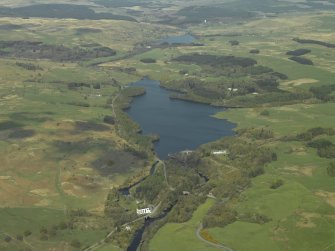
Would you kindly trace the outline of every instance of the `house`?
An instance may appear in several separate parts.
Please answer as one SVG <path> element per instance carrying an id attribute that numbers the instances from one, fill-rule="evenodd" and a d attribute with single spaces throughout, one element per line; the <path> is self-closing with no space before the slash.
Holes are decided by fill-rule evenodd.
<path id="1" fill-rule="evenodd" d="M 228 92 L 229 91 L 237 92 L 239 90 L 236 88 L 228 88 Z"/>
<path id="2" fill-rule="evenodd" d="M 185 150 L 180 152 L 183 154 L 187 154 L 186 155 L 190 154 L 194 152 L 193 150 Z"/>
<path id="3" fill-rule="evenodd" d="M 216 199 L 216 198 L 213 194 L 212 192 L 209 192 L 207 196 L 209 198 L 211 198 Z"/>
<path id="4" fill-rule="evenodd" d="M 137 209 L 137 215 L 151 214 L 152 213 L 150 208 L 146 208 L 142 209 Z"/>
<path id="5" fill-rule="evenodd" d="M 216 151 L 212 151 L 212 154 L 215 155 L 226 155 L 228 153 L 227 150 L 218 150 Z"/>

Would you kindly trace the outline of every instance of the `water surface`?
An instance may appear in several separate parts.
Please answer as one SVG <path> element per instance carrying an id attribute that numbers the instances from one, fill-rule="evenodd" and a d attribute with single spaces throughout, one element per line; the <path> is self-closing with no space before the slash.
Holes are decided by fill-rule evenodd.
<path id="1" fill-rule="evenodd" d="M 145 79 L 133 84 L 146 88 L 146 94 L 135 98 L 127 112 L 136 122 L 140 124 L 144 134 L 154 133 L 160 135 L 160 140 L 155 143 L 155 149 L 159 157 L 165 159 L 169 153 L 173 153 L 185 150 L 191 150 L 196 149 L 199 145 L 213 141 L 225 136 L 230 136 L 234 134 L 233 130 L 236 125 L 225 120 L 217 119 L 210 116 L 224 109 L 196 103 L 179 100 L 171 100 L 169 97 L 170 92 L 160 87 L 158 81 Z"/>

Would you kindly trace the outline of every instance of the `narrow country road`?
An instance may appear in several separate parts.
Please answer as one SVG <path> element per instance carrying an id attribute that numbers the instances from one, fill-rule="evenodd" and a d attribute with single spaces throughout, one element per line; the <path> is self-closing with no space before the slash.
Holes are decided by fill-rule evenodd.
<path id="1" fill-rule="evenodd" d="M 92 251 L 97 249 L 101 247 L 107 243 L 106 241 L 111 237 L 116 230 L 116 228 L 113 229 L 113 230 L 106 235 L 106 237 L 99 241 L 84 249 L 83 251 Z M 142 220 L 148 216 L 149 215 L 144 215 L 134 220 L 123 224 L 121 227 L 124 227 L 137 221 Z M 160 206 L 161 204 L 161 202 L 159 202 L 156 207 L 155 207 L 150 215 L 154 215 Z"/>
<path id="2" fill-rule="evenodd" d="M 214 247 L 226 250 L 227 251 L 234 251 L 234 250 L 223 244 L 218 243 L 214 243 L 209 241 L 205 239 L 201 236 L 201 231 L 203 227 L 202 224 L 200 224 L 196 231 L 196 234 L 197 238 L 203 242 L 204 242 Z"/>
<path id="3" fill-rule="evenodd" d="M 176 189 L 171 186 L 170 185 L 168 182 L 166 168 L 165 162 L 159 159 L 158 160 L 163 166 L 164 175 L 165 181 L 171 191 L 173 191 Z"/>
<path id="4" fill-rule="evenodd" d="M 229 247 L 224 244 L 220 243 L 214 243 L 209 241 L 205 239 L 201 236 L 201 231 L 203 228 L 202 222 L 197 229 L 196 232 L 196 234 L 197 238 L 203 242 L 204 242 L 214 247 L 226 250 L 227 251 L 234 251 L 233 249 Z M 230 200 L 230 197 L 229 197 L 222 200 L 222 203 L 225 203 Z"/>

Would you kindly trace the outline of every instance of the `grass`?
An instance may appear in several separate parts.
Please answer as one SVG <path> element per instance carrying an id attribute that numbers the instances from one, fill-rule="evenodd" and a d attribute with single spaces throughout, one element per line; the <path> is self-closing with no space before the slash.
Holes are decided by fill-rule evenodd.
<path id="1" fill-rule="evenodd" d="M 63 44 L 70 47 L 84 44 L 94 43 L 98 43 L 104 46 L 109 46 L 121 53 L 128 52 L 132 50 L 135 43 L 148 39 L 157 40 L 163 36 L 161 34 L 176 34 L 176 29 L 169 27 L 165 27 L 161 25 L 153 25 L 146 23 L 140 23 L 117 20 L 86 20 L 64 19 L 54 19 L 32 18 L 28 19 L 9 18 L 1 18 L 1 23 L 6 24 L 10 23 L 12 24 L 28 26 L 29 30 L 23 28 L 24 32 L 17 30 L 9 30 L 0 34 L 0 40 L 19 40 L 24 39 L 36 41 L 41 41 L 45 43 L 58 44 Z M 99 29 L 103 32 L 97 33 L 88 33 L 80 35 L 76 34 L 78 28 L 90 28 Z"/>
<path id="2" fill-rule="evenodd" d="M 115 246 L 111 244 L 110 245 L 106 245 L 102 247 L 97 249 L 99 251 L 122 251 L 122 249 L 119 249 L 121 248 Z"/>
<path id="3" fill-rule="evenodd" d="M 334 104 L 330 103 L 324 104 L 302 104 L 267 108 L 233 109 L 216 114 L 216 117 L 230 120 L 238 123 L 238 128 L 259 127 L 261 126 L 268 127 L 273 130 L 276 135 L 280 136 L 296 134 L 307 130 L 314 127 L 332 127 L 335 123 L 335 117 Z M 264 110 L 269 111 L 269 116 L 263 116 L 259 114 Z"/>
<path id="4" fill-rule="evenodd" d="M 331 160 L 318 157 L 315 149 L 309 148 L 302 142 L 292 141 L 287 142 L 273 141 L 267 144 L 277 152 L 278 160 L 267 165 L 265 174 L 253 179 L 252 186 L 242 194 L 242 198 L 235 208 L 241 213 L 256 212 L 267 216 L 271 221 L 263 225 L 238 221 L 223 228 L 208 229 L 215 239 L 239 250 L 281 250 L 285 249 L 300 250 L 321 250 L 332 244 L 335 234 L 334 228 L 335 224 L 334 194 L 335 190 L 333 178 L 328 176 L 326 169 Z M 328 103 L 326 104 L 304 105 L 295 105 L 278 107 L 254 109 L 236 109 L 217 114 L 218 118 L 225 118 L 238 124 L 238 128 L 257 127 L 266 127 L 274 131 L 275 135 L 279 137 L 301 133 L 313 127 L 334 127 L 334 104 Z M 284 185 L 276 189 L 270 189 L 271 183 L 278 178 L 284 181 Z M 263 116 L 259 113 L 265 109 L 269 111 L 269 116 Z M 318 239 L 311 237 L 317 235 Z"/>
<path id="5" fill-rule="evenodd" d="M 335 221 L 333 217 L 335 212 L 331 197 L 326 198 L 319 195 L 326 191 L 333 196 L 335 191 L 332 178 L 326 175 L 326 167 L 329 161 L 318 157 L 315 152 L 309 151 L 305 155 L 301 156 L 301 152 L 288 154 L 286 149 L 293 144 L 276 145 L 277 148 L 281 148 L 278 154 L 278 161 L 267 166 L 265 174 L 254 179 L 251 187 L 243 193 L 241 201 L 237 204 L 236 208 L 239 213 L 256 212 L 267 216 L 271 221 L 262 225 L 258 224 L 238 221 L 223 228 L 217 228 L 209 229 L 209 233 L 217 240 L 239 250 L 282 250 L 287 248 L 295 250 L 318 250 L 331 244 L 335 233 L 334 229 Z M 271 183 L 280 177 L 284 182 L 283 186 L 274 190 L 269 188 Z M 316 234 L 319 238 L 311 238 Z"/>
<path id="6" fill-rule="evenodd" d="M 184 223 L 168 223 L 161 228 L 150 242 L 149 251 L 161 250 L 163 251 L 168 250 L 191 250 L 215 250 L 218 248 L 214 248 L 198 239 L 196 236 L 196 231 L 202 219 L 208 210 L 215 202 L 209 198 L 205 203 L 200 206 L 193 214 L 192 218 L 188 221 Z M 173 242 L 170 241 L 173 240 Z"/>
<path id="7" fill-rule="evenodd" d="M 1 211 L 0 215 L 2 224 L 1 225 L 1 230 L 8 233 L 12 234 L 12 235 L 21 233 L 22 235 L 25 230 L 31 230 L 31 231 L 35 230 L 35 233 L 38 232 L 41 227 L 47 225 L 57 224 L 61 222 L 66 220 L 66 216 L 63 210 L 46 209 L 38 208 L 1 208 L 0 211 Z M 18 229 L 15 223 L 18 219 L 20 222 L 20 228 Z"/>
<path id="8" fill-rule="evenodd" d="M 0 131 L 0 157 L 1 161 L 0 192 L 0 230 L 14 236 L 28 228 L 34 233 L 25 241 L 33 243 L 37 250 L 52 248 L 64 249 L 61 243 L 77 239 L 85 246 L 102 239 L 107 231 L 91 228 L 62 231 L 48 241 L 40 241 L 39 231 L 41 226 L 49 227 L 67 219 L 63 209 L 84 208 L 101 216 L 105 199 L 109 188 L 123 183 L 131 174 L 132 170 L 125 173 L 114 173 L 108 177 L 103 177 L 89 165 L 112 147 L 121 150 L 127 143 L 117 135 L 113 126 L 106 132 L 88 131 L 76 133 L 74 121 L 87 121 L 101 123 L 104 115 L 111 115 L 111 109 L 105 106 L 107 99 L 115 94 L 117 89 L 109 84 L 113 78 L 122 84 L 127 84 L 144 75 L 160 80 L 172 80 L 184 78 L 178 71 L 187 69 L 191 77 L 201 70 L 197 65 L 186 65 L 167 61 L 181 54 L 196 52 L 253 57 L 261 64 L 288 75 L 290 82 L 282 81 L 281 89 L 299 88 L 307 90 L 310 86 L 333 83 L 334 75 L 333 60 L 335 52 L 331 49 L 313 45 L 300 45 L 292 41 L 293 37 L 307 38 L 332 42 L 335 37 L 333 32 L 334 14 L 326 13 L 317 15 L 308 13 L 303 15 L 285 15 L 274 18 L 261 19 L 241 24 L 212 24 L 189 27 L 189 31 L 200 36 L 199 42 L 205 43 L 205 47 L 179 47 L 153 50 L 122 61 L 112 61 L 130 52 L 138 42 L 151 42 L 169 34 L 179 33 L 176 28 L 141 22 L 137 23 L 121 21 L 65 20 L 33 18 L 27 19 L 1 18 L 0 23 L 23 25 L 23 29 L 0 32 L 0 40 L 23 40 L 40 41 L 51 44 L 63 44 L 70 47 L 97 43 L 118 50 L 115 57 L 94 60 L 78 64 L 53 62 L 45 60 L 34 62 L 42 67 L 43 71 L 28 71 L 14 65 L 17 60 L 1 58 L 0 63 L 0 122 L 13 121 L 22 124 L 22 128 L 34 130 L 35 136 L 19 140 L 8 140 L 9 130 Z M 244 193 L 238 205 L 238 212 L 255 211 L 266 215 L 273 220 L 263 225 L 238 221 L 224 228 L 209 229 L 211 235 L 219 241 L 240 250 L 326 250 L 330 250 L 334 236 L 334 181 L 325 173 L 329 160 L 319 158 L 314 149 L 307 149 L 302 142 L 276 142 L 269 143 L 269 147 L 277 149 L 278 161 L 266 166 L 266 174 L 254 179 L 252 187 Z M 225 118 L 238 123 L 239 128 L 265 126 L 273 130 L 277 137 L 299 133 L 316 126 L 333 127 L 335 123 L 334 104 L 328 103 L 253 109 L 236 109 L 216 115 L 220 118 Z M 208 199 L 194 214 L 191 220 L 183 224 L 169 223 L 159 230 L 150 243 L 150 250 L 215 250 L 196 238 L 195 232 L 204 215 L 214 202 Z M 315 66 L 300 65 L 287 59 L 286 51 L 303 47 L 313 50 L 307 57 L 315 62 Z M 71 151 L 55 147 L 55 142 L 84 142 L 89 139 L 94 144 Z M 66 85 L 71 82 L 98 83 L 104 84 L 101 90 L 85 88 L 70 91 Z M 95 178 L 98 185 L 95 189 L 87 189 L 75 180 L 87 176 Z M 21 250 L 26 244 L 13 240 L 9 245 L 1 241 L 0 250 Z M 100 28 L 100 33 L 77 34 L 77 28 Z M 268 188 L 272 181 L 278 178 L 285 180 L 283 186 L 275 190 Z M 218 36 L 212 39 L 200 35 L 233 33 L 240 33 L 240 37 Z M 158 63 L 149 65 L 139 62 L 143 58 L 156 58 Z M 138 71 L 131 76 L 118 68 L 135 67 Z M 103 62 L 102 68 L 84 67 L 93 62 Z M 262 50 L 259 55 L 249 55 L 249 50 L 254 48 Z M 239 46 L 231 47 L 228 42 L 234 39 L 241 41 Z M 113 246 L 107 245 L 99 250 L 120 250 Z M 269 110 L 269 116 L 260 116 L 263 109 Z M 132 203 L 123 200 L 122 205 L 134 207 Z M 90 226 L 83 218 L 82 227 Z M 83 102 L 90 107 L 75 105 Z M 94 219 L 99 226 L 103 225 L 98 219 Z M 6 3 L 16 5 L 12 0 Z"/>
<path id="9" fill-rule="evenodd" d="M 332 218 L 334 214 L 334 209 L 321 198 L 315 195 L 316 188 L 307 186 L 302 180 L 301 174 L 291 173 L 286 174 L 281 170 L 271 171 L 269 166 L 265 174 L 255 179 L 251 188 L 246 191 L 243 195 L 243 200 L 237 206 L 238 212 L 255 212 L 263 214 L 271 218 L 270 222 L 262 225 L 258 224 L 238 221 L 223 228 L 217 228 L 209 229 L 210 233 L 215 239 L 239 250 L 247 250 L 251 249 L 260 250 L 282 250 L 286 248 L 291 248 L 294 250 L 317 250 L 330 244 L 335 233 L 334 228 L 335 220 Z M 283 186 L 275 190 L 268 188 L 272 181 L 279 177 L 285 181 Z M 323 182 L 331 179 L 324 174 L 318 177 L 313 176 L 314 181 L 322 185 L 317 189 L 325 189 Z M 310 238 L 317 233 L 318 238 Z M 297 172 L 304 167 L 298 166 Z"/>
<path id="10" fill-rule="evenodd" d="M 1 222 L 1 231 L 5 231 L 14 236 L 29 226 L 34 234 L 26 238 L 38 251 L 53 248 L 63 251 L 65 245 L 78 238 L 83 247 L 102 239 L 106 233 L 106 221 L 102 222 L 98 219 L 103 213 L 105 200 L 110 188 L 121 184 L 134 174 L 132 168 L 125 168 L 121 171 L 114 172 L 109 175 L 102 175 L 94 168 L 92 163 L 111 151 L 116 153 L 121 152 L 129 143 L 118 135 L 114 126 L 105 124 L 108 130 L 104 131 L 88 130 L 79 131 L 75 121 L 103 124 L 103 117 L 113 113 L 107 102 L 119 89 L 114 83 L 114 79 L 120 86 L 136 81 L 139 77 L 136 73 L 132 75 L 122 71 L 123 63 L 116 68 L 104 67 L 89 67 L 90 62 L 55 62 L 47 60 L 38 60 L 1 58 L 0 63 L 0 123 L 9 122 L 18 127 L 14 130 L 33 130 L 31 137 L 15 140 L 8 137 L 15 128 L 6 128 L 0 131 L 0 153 L 1 165 L 0 186 Z M 49 44 L 62 44 L 67 47 L 82 46 L 95 43 L 115 49 L 117 53 L 116 57 L 96 61 L 114 59 L 132 51 L 135 44 L 148 38 L 155 40 L 164 34 L 175 33 L 175 28 L 141 23 L 107 20 L 66 20 L 33 18 L 29 19 L 1 18 L 0 24 L 10 24 L 19 25 L 24 28 L 1 31 L 0 40 L 20 40 L 39 41 Z M 39 232 L 41 225 L 49 228 L 61 221 L 69 220 L 63 211 L 79 208 L 90 211 L 95 216 L 79 219 L 80 226 L 72 230 L 57 231 L 57 235 L 46 241 L 41 241 Z M 18 241 L 7 243 L 0 241 L 0 250 L 19 250 L 27 247 Z M 101 89 L 86 87 L 71 89 L 67 88 L 69 83 L 101 84 Z M 30 71 L 18 66 L 16 62 L 32 63 L 41 67 L 42 70 Z M 77 34 L 77 28 L 92 28 L 101 29 L 100 33 Z M 136 164 L 137 170 L 147 166 L 139 160 Z M 87 185 L 87 178 L 93 180 L 93 186 Z M 133 203 L 124 201 L 125 206 L 134 207 Z M 108 250 L 120 250 L 109 245 Z M 120 156 L 119 162 L 123 162 Z"/>
<path id="11" fill-rule="evenodd" d="M 286 74 L 290 80 L 303 79 L 314 79 L 318 81 L 312 84 L 301 85 L 301 88 L 308 89 L 311 85 L 331 84 L 334 77 L 333 59 L 334 57 L 334 50 L 316 45 L 298 44 L 291 39 L 295 37 L 308 38 L 324 41 L 334 41 L 334 33 L 329 30 L 331 26 L 329 20 L 333 20 L 335 16 L 331 13 L 315 14 L 311 13 L 301 14 L 293 13 L 279 16 L 280 17 L 260 19 L 243 24 L 234 25 L 210 24 L 192 29 L 193 33 L 200 36 L 218 34 L 218 36 L 210 38 L 202 37 L 203 41 L 207 46 L 205 47 L 215 53 L 232 54 L 242 56 L 251 57 L 257 60 L 261 64 L 272 68 L 276 71 Z M 298 64 L 289 60 L 286 51 L 301 48 L 311 49 L 312 52 L 305 56 L 314 61 L 315 66 L 307 66 Z M 233 47 L 228 44 L 229 40 L 238 40 L 241 45 Z M 252 49 L 260 49 L 260 54 L 255 55 L 248 53 Z M 222 34 L 237 34 L 237 36 L 222 36 Z M 291 33 L 286 33 L 289 27 Z"/>
<path id="12" fill-rule="evenodd" d="M 281 247 L 272 240 L 268 233 L 270 227 L 261 226 L 257 224 L 242 222 L 237 222 L 226 227 L 224 228 L 218 228 L 210 229 L 210 234 L 212 234 L 217 240 L 221 241 L 225 241 L 225 244 L 238 250 L 272 250 L 277 251 L 282 250 Z"/>
<path id="13" fill-rule="evenodd" d="M 47 246 L 51 247 L 59 245 L 59 243 L 66 241 L 70 242 L 75 239 L 81 242 L 82 246 L 86 246 L 99 240 L 104 237 L 107 231 L 101 230 L 82 230 L 78 229 L 72 230 L 64 229 L 66 230 L 57 230 L 56 235 L 44 241 L 40 241 L 40 230 L 43 228 L 47 228 L 50 232 L 51 227 L 59 225 L 62 222 L 67 222 L 68 218 L 64 210 L 60 210 L 37 208 L 5 208 L 0 210 L 1 228 L 1 233 L 6 234 L 15 238 L 18 235 L 23 235 L 26 230 L 31 231 L 31 235 L 24 237 L 25 243 L 31 243 L 32 246 L 38 250 L 42 250 Z M 16 221 L 20 221 L 20 228 L 17 227 Z"/>
<path id="14" fill-rule="evenodd" d="M 273 141 L 267 144 L 277 152 L 278 160 L 266 166 L 265 174 L 254 179 L 250 188 L 243 193 L 241 201 L 237 204 L 236 208 L 239 213 L 253 212 L 266 215 L 271 221 L 262 225 L 246 222 L 238 221 L 223 228 L 215 228 L 207 230 L 215 239 L 237 250 L 327 250 L 333 247 L 335 219 L 334 198 L 335 190 L 333 178 L 328 176 L 326 170 L 330 160 L 321 158 L 317 154 L 315 149 L 307 148 L 303 142 L 287 142 Z M 316 31 L 314 25 L 319 25 L 321 20 L 324 29 L 328 29 L 330 19 L 334 18 L 334 14 L 318 17 L 309 15 L 299 16 L 300 22 L 294 22 L 294 18 L 290 17 L 285 20 L 281 17 L 270 20 L 258 21 L 248 24 L 249 28 L 253 26 L 255 32 L 260 33 L 257 37 L 243 35 L 246 30 L 245 26 L 231 28 L 238 32 L 242 32 L 242 37 L 236 37 L 241 43 L 240 47 L 234 49 L 234 53 L 243 56 L 247 56 L 250 49 L 257 48 L 262 52 L 258 55 L 249 55 L 257 60 L 260 64 L 268 66 L 279 72 L 285 73 L 289 77 L 289 81 L 282 81 L 281 88 L 286 89 L 307 89 L 312 86 L 328 84 L 333 83 L 334 71 L 331 66 L 334 51 L 323 47 L 311 45 L 300 45 L 292 42 L 290 38 L 281 30 L 291 26 L 294 36 L 313 38 L 317 40 L 328 41 L 327 36 L 334 36 L 327 30 Z M 335 123 L 334 116 L 334 103 L 324 104 L 304 104 L 276 107 L 270 107 L 247 109 L 233 109 L 217 114 L 216 117 L 227 119 L 238 124 L 238 128 L 261 127 L 266 127 L 274 132 L 277 138 L 289 135 L 295 135 L 314 127 L 333 127 Z M 305 48 L 313 50 L 307 57 L 313 60 L 316 65 L 312 67 L 297 64 L 288 60 L 285 51 L 298 48 Z M 284 180 L 284 185 L 274 190 L 270 188 L 271 183 L 278 179 Z M 218 38 L 211 44 L 226 43 L 230 38 Z M 270 112 L 268 116 L 260 115 L 263 110 Z M 305 23 L 309 23 L 309 27 L 301 27 Z M 222 52 L 229 51 L 222 46 Z"/>

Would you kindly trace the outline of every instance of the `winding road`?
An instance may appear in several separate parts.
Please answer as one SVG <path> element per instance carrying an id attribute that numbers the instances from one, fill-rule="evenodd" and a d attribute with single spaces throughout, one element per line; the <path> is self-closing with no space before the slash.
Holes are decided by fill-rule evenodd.
<path id="1" fill-rule="evenodd" d="M 205 239 L 201 236 L 201 231 L 203 228 L 202 222 L 197 229 L 196 232 L 196 234 L 197 238 L 203 242 L 204 242 L 214 247 L 226 250 L 227 251 L 234 251 L 233 249 L 222 243 L 214 243 L 209 241 Z M 223 199 L 222 203 L 225 203 L 230 200 L 230 197 Z M 214 197 L 209 197 L 212 198 Z"/>
<path id="2" fill-rule="evenodd" d="M 201 236 L 201 230 L 203 229 L 203 225 L 201 224 L 200 224 L 196 231 L 196 234 L 197 238 L 203 242 L 204 242 L 214 247 L 223 249 L 227 251 L 234 251 L 234 250 L 223 244 L 219 243 L 214 243 L 209 241 L 205 239 Z"/>
<path id="3" fill-rule="evenodd" d="M 164 173 L 164 178 L 166 183 L 171 191 L 173 191 L 176 189 L 174 188 L 173 187 L 169 185 L 167 177 L 166 167 L 165 162 L 159 159 L 157 159 L 158 162 L 162 164 Z"/>

